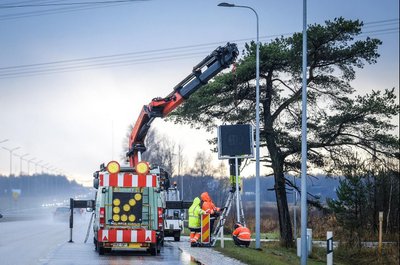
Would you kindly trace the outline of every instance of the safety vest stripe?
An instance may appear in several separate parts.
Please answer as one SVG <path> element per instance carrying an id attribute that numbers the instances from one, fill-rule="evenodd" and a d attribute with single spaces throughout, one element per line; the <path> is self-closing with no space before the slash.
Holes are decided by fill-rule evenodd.
<path id="1" fill-rule="evenodd" d="M 139 243 L 143 243 L 147 242 L 154 243 L 156 242 L 156 232 L 152 230 L 147 230 L 143 229 L 133 230 L 109 229 L 111 230 L 104 229 L 100 229 L 98 232 L 98 241 L 101 242 L 117 242 L 132 243 L 130 242 Z"/>
<path id="2" fill-rule="evenodd" d="M 99 185 L 105 187 L 105 186 L 124 187 L 157 187 L 157 175 L 134 175 L 130 173 L 126 173 L 112 174 L 105 173 L 99 175 L 100 182 Z"/>

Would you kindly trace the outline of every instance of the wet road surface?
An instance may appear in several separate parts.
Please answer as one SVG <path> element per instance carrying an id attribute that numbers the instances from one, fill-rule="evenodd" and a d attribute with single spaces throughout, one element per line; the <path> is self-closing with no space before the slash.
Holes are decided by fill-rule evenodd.
<path id="1" fill-rule="evenodd" d="M 167 241 L 158 256 L 152 256 L 144 252 L 114 252 L 100 257 L 94 250 L 92 229 L 90 232 L 87 243 L 83 243 L 85 238 L 89 224 L 90 214 L 80 218 L 75 218 L 76 222 L 73 231 L 73 239 L 74 243 L 68 243 L 70 236 L 70 229 L 67 221 L 54 221 L 50 212 L 42 217 L 30 220 L 25 215 L 20 221 L 17 214 L 12 220 L 5 219 L 0 221 L 0 264 L 5 265 L 73 265 L 77 264 L 92 265 L 117 265 L 140 264 L 197 264 L 190 255 L 178 248 L 176 244 Z"/>

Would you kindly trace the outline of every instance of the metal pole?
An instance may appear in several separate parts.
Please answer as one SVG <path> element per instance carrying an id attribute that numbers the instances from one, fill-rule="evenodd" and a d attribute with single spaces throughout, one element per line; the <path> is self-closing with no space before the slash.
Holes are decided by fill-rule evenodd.
<path id="1" fill-rule="evenodd" d="M 260 247 L 260 117 L 259 108 L 260 100 L 259 96 L 260 92 L 259 85 L 259 63 L 260 65 L 259 58 L 259 20 L 258 15 L 255 10 L 253 10 L 256 16 L 257 20 L 257 36 L 256 59 L 256 192 L 256 205 L 255 209 L 256 221 L 256 248 L 259 249 Z"/>
<path id="2" fill-rule="evenodd" d="M 28 165 L 27 170 L 27 174 L 29 177 L 30 171 L 30 163 L 36 159 L 37 158 L 34 158 L 27 160 Z"/>
<path id="3" fill-rule="evenodd" d="M 382 233 L 383 217 L 383 213 L 381 210 L 379 213 L 379 229 L 378 246 L 378 253 L 380 257 L 382 253 Z"/>
<path id="4" fill-rule="evenodd" d="M 260 95 L 259 82 L 259 67 L 260 63 L 259 56 L 259 18 L 257 13 L 252 7 L 232 4 L 228 3 L 221 3 L 217 6 L 226 7 L 234 7 L 245 8 L 249 9 L 253 11 L 256 17 L 256 25 L 257 31 L 256 42 L 257 40 L 256 47 L 256 177 L 255 194 L 256 200 L 255 211 L 256 225 L 255 223 L 256 243 L 256 249 L 260 249 L 260 126 L 260 114 L 259 112 L 260 102 L 259 93 Z"/>
<path id="5" fill-rule="evenodd" d="M 235 157 L 235 166 L 236 182 L 236 201 L 237 217 L 237 222 L 238 222 L 242 221 L 240 219 L 239 206 L 239 195 L 240 197 L 239 188 L 239 180 L 238 175 L 239 177 L 238 163 L 238 159 L 239 158 Z"/>
<path id="6" fill-rule="evenodd" d="M 20 176 L 22 176 L 22 161 L 25 156 L 29 155 L 29 153 L 27 153 L 23 155 L 20 155 L 14 154 L 20 158 Z"/>
<path id="7" fill-rule="evenodd" d="M 308 242 L 307 241 L 307 175 L 307 0 L 303 0 L 303 36 L 302 69 L 302 111 L 302 126 L 301 149 L 302 153 L 301 158 L 301 220 L 301 265 L 306 265 L 307 263 L 308 252 L 307 249 Z"/>
<path id="8" fill-rule="evenodd" d="M 293 215 L 294 225 L 294 237 L 296 240 L 297 236 L 297 208 L 296 210 L 297 204 L 297 192 L 298 191 L 294 190 L 294 211 Z"/>
<path id="9" fill-rule="evenodd" d="M 4 147 L 2 148 L 8 151 L 9 151 L 10 155 L 10 172 L 9 174 L 11 177 L 12 173 L 12 156 L 14 151 L 20 148 L 21 147 L 17 147 L 10 149 Z"/>

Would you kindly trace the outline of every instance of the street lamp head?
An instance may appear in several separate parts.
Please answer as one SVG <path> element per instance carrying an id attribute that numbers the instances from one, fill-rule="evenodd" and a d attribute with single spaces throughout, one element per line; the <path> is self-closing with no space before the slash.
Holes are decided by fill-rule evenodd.
<path id="1" fill-rule="evenodd" d="M 224 2 L 220 3 L 219 2 L 218 6 L 223 7 L 235 7 L 235 5 L 233 4 L 228 3 Z"/>

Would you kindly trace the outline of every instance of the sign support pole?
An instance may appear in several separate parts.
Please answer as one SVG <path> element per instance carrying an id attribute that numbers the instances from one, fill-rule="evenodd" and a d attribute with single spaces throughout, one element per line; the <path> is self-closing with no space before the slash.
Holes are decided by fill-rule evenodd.
<path id="1" fill-rule="evenodd" d="M 237 217 L 237 222 L 238 222 L 242 221 L 240 220 L 239 201 L 239 195 L 240 197 L 239 190 L 239 181 L 238 174 L 239 176 L 238 163 L 238 159 L 239 158 L 235 157 L 235 162 L 236 178 L 236 201 Z"/>

